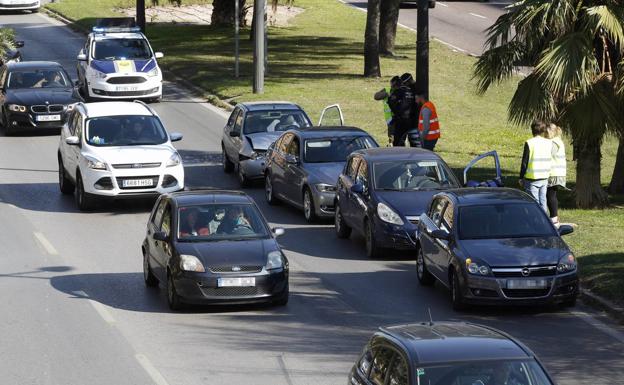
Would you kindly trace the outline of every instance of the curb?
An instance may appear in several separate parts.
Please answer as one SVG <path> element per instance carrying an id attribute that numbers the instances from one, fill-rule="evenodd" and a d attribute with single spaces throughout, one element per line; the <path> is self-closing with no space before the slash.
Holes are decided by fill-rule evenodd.
<path id="1" fill-rule="evenodd" d="M 619 321 L 624 323 L 624 307 L 620 306 L 615 303 L 596 294 L 587 289 L 580 288 L 579 294 L 585 303 L 596 308 L 603 310 Z"/>

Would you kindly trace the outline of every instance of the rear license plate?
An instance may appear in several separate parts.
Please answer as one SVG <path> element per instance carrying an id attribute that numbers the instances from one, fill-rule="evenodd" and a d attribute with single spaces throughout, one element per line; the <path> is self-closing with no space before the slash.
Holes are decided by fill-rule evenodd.
<path id="1" fill-rule="evenodd" d="M 219 287 L 251 287 L 255 286 L 255 277 L 241 277 L 239 278 L 218 278 L 217 285 Z"/>
<path id="2" fill-rule="evenodd" d="M 122 185 L 122 187 L 152 187 L 153 185 L 153 180 L 151 179 L 133 179 L 129 180 L 123 180 Z"/>
<path id="3" fill-rule="evenodd" d="M 116 89 L 116 91 L 120 92 L 137 91 L 138 89 L 138 87 L 134 86 L 117 86 Z"/>
<path id="4" fill-rule="evenodd" d="M 507 280 L 507 289 L 543 289 L 547 287 L 547 280 Z"/>
<path id="5" fill-rule="evenodd" d="M 56 114 L 54 115 L 40 115 L 36 116 L 36 120 L 39 121 L 44 122 L 55 121 L 59 121 L 61 120 L 61 116 L 60 114 Z"/>

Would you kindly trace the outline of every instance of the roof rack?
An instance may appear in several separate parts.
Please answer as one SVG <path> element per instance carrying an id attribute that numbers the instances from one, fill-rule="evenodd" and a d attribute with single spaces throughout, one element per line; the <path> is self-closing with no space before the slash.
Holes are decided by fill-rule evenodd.
<path id="1" fill-rule="evenodd" d="M 133 100 L 134 103 L 137 103 L 142 105 L 154 116 L 156 116 L 156 112 L 146 103 L 144 101 L 136 99 L 137 100 Z"/>

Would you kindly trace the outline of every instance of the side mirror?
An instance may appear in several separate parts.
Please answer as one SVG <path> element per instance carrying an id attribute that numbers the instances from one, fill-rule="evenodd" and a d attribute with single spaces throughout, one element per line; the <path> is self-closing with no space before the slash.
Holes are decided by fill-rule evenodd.
<path id="1" fill-rule="evenodd" d="M 81 85 L 80 81 L 78 80 L 77 79 L 74 83 L 75 86 L 80 87 Z"/>
<path id="2" fill-rule="evenodd" d="M 559 229 L 558 230 L 559 235 L 562 236 L 570 234 L 574 232 L 574 228 L 572 226 L 568 225 L 560 225 Z"/>
<path id="3" fill-rule="evenodd" d="M 182 140 L 183 136 L 181 133 L 172 133 L 171 132 L 170 137 L 171 142 L 174 142 Z"/>
<path id="4" fill-rule="evenodd" d="M 299 163 L 299 159 L 298 157 L 294 155 L 289 154 L 287 155 L 286 156 L 286 161 L 287 163 L 295 165 Z"/>
<path id="5" fill-rule="evenodd" d="M 24 41 L 15 41 L 14 45 L 15 45 L 16 48 L 20 48 L 24 47 L 25 44 Z"/>
<path id="6" fill-rule="evenodd" d="M 232 137 L 240 137 L 240 132 L 238 131 L 232 130 L 231 132 L 230 130 L 229 136 Z"/>
<path id="7" fill-rule="evenodd" d="M 449 240 L 450 239 L 450 235 L 447 231 L 439 229 L 435 230 L 434 229 L 431 233 L 431 236 L 434 238 L 445 240 Z"/>
<path id="8" fill-rule="evenodd" d="M 357 194 L 363 194 L 364 190 L 364 186 L 360 183 L 356 183 L 351 186 L 351 192 Z"/>
<path id="9" fill-rule="evenodd" d="M 278 237 L 284 235 L 285 231 L 284 228 L 277 227 L 272 229 L 272 232 L 275 237 Z"/>
<path id="10" fill-rule="evenodd" d="M 168 238 L 165 232 L 161 231 L 157 231 L 159 232 L 155 232 L 153 235 L 154 240 L 159 241 L 168 241 Z"/>
<path id="11" fill-rule="evenodd" d="M 156 59 L 160 59 L 164 57 L 164 54 L 161 52 L 155 52 L 154 55 Z"/>
<path id="12" fill-rule="evenodd" d="M 74 146 L 76 146 L 80 144 L 80 139 L 76 136 L 70 136 L 65 139 L 66 144 Z"/>
<path id="13" fill-rule="evenodd" d="M 80 61 L 86 61 L 87 59 L 87 58 L 86 54 L 81 52 L 77 56 L 77 60 Z"/>

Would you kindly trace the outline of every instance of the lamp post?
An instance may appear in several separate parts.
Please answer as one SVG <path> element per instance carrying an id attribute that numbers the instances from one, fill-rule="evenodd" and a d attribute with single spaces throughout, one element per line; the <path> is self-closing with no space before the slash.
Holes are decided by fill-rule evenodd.
<path id="1" fill-rule="evenodd" d="M 266 55 L 265 46 L 266 22 L 265 18 L 266 10 L 266 0 L 254 0 L 254 11 L 255 25 L 254 36 L 255 40 L 254 49 L 254 72 L 253 93 L 262 94 L 264 90 L 265 60 L 265 53 Z"/>
<path id="2" fill-rule="evenodd" d="M 435 1 L 431 0 L 418 0 L 417 9 L 417 41 L 416 64 L 416 81 L 417 85 L 426 98 L 429 99 L 429 8 L 435 8 Z"/>
<path id="3" fill-rule="evenodd" d="M 145 0 L 137 0 L 136 3 L 136 20 L 137 26 L 139 26 L 142 32 L 145 33 L 146 22 L 145 13 Z"/>

